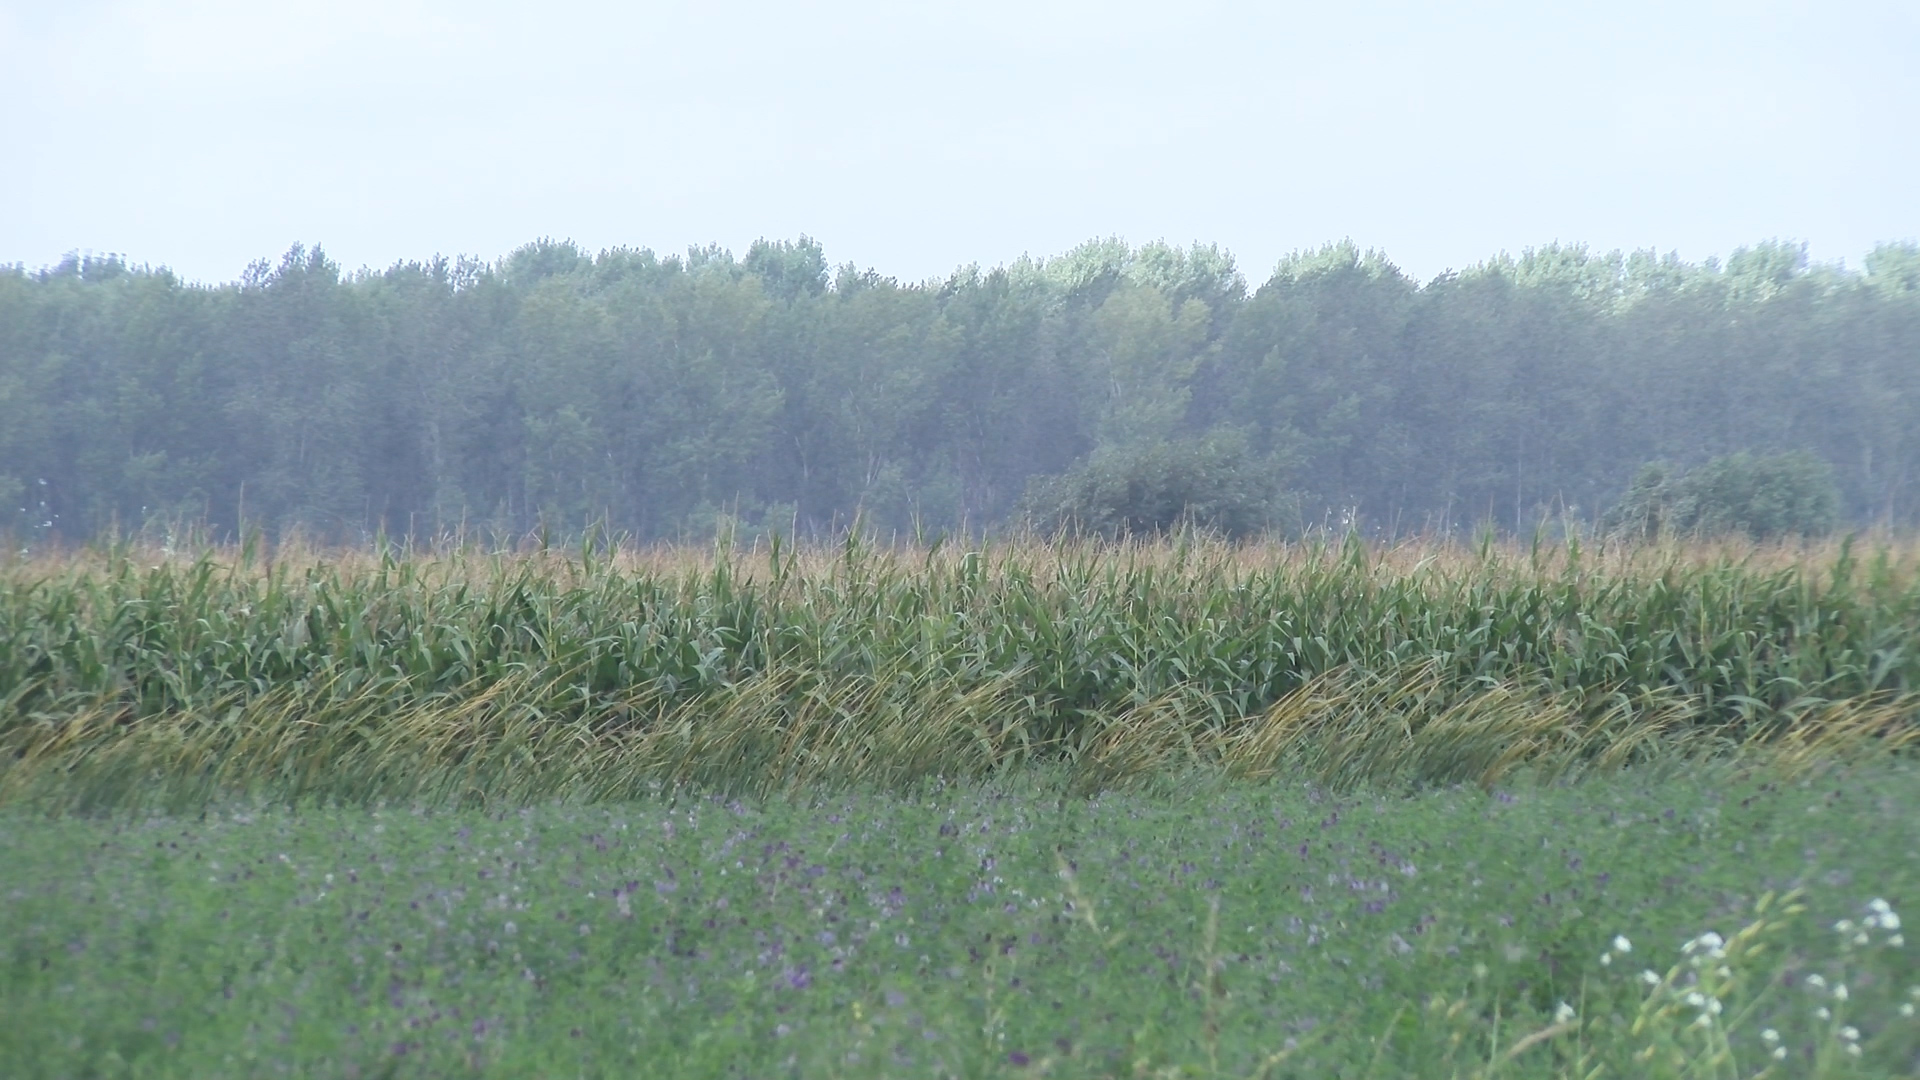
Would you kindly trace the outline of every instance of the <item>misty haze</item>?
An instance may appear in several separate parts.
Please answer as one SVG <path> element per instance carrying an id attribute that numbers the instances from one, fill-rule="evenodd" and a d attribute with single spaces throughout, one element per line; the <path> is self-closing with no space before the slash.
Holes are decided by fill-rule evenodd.
<path id="1" fill-rule="evenodd" d="M 1094 241 L 1059 255 L 909 284 L 831 257 L 806 237 L 670 254 L 535 241 L 494 263 L 443 259 L 346 274 L 318 248 L 256 263 L 233 285 L 201 286 L 105 257 L 0 275 L 0 356 L 5 364 L 0 480 L 7 531 L 24 542 L 158 531 L 235 537 L 247 526 L 329 542 L 580 534 L 591 526 L 642 541 L 712 537 L 718 529 L 823 537 L 860 521 L 879 537 L 1065 530 L 1150 534 L 1193 523 L 1238 537 L 1356 529 L 1378 540 L 1496 528 L 1506 533 L 1735 532 L 1761 538 L 1914 523 L 1920 491 L 1920 246 L 1885 243 L 1854 268 L 1809 264 L 1801 247 L 1773 243 L 1738 249 L 1722 264 L 1552 246 L 1414 282 L 1382 255 L 1342 243 L 1288 257 L 1268 279 L 1249 282 L 1222 248 Z"/>
<path id="2" fill-rule="evenodd" d="M 1920 897 L 1920 200 L 1920 7 L 1907 3 L 1190 0 L 883 2 L 69 0 L 0 10 L 0 633 L 0 1079 L 1077 1078 L 1304 1080 L 1869 1080 L 1920 1076 L 1920 961 L 1904 924 Z"/>

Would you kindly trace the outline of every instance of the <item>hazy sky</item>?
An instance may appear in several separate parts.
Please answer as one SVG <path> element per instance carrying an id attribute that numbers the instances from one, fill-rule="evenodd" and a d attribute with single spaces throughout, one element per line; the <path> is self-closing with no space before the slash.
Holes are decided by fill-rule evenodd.
<path id="1" fill-rule="evenodd" d="M 1920 234 L 1920 2 L 1736 2 L 1104 2 L 867 0 L 685 3 L 457 0 L 0 0 L 0 262 L 47 265 L 69 251 L 117 252 L 203 280 L 231 280 L 252 260 L 318 241 L 348 269 L 443 253 L 496 257 L 537 236 L 674 251 L 712 241 L 741 251 L 755 237 L 817 236 L 831 258 L 911 279 L 1063 249 L 1092 236 L 1220 242 L 1257 281 L 1288 251 L 1351 236 L 1420 276 L 1553 240 L 1674 251 L 1694 260 L 1771 237 L 1809 242 L 1814 259 L 1855 261 L 1876 242 Z"/>

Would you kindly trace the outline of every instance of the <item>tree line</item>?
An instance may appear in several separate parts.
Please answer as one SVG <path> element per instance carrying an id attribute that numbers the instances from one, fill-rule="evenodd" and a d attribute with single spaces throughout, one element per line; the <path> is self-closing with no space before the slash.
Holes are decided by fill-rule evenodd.
<path id="1" fill-rule="evenodd" d="M 670 255 L 539 240 L 494 263 L 443 258 L 348 274 L 316 247 L 250 266 L 238 281 L 207 286 L 115 257 L 72 257 L 46 269 L 0 268 L 0 532 L 71 539 L 195 522 L 218 535 L 296 527 L 329 540 L 606 528 L 646 539 L 707 535 L 720 526 L 822 535 L 859 519 L 882 532 L 986 531 L 1019 522 L 1140 530 L 1195 514 L 1231 532 L 1328 526 L 1398 534 L 1495 526 L 1508 531 L 1635 517 L 1670 478 L 1719 460 L 1817 463 L 1838 523 L 1911 525 L 1920 515 L 1920 246 L 1883 244 L 1857 268 L 1809 263 L 1803 247 L 1769 242 L 1717 262 L 1550 246 L 1416 282 L 1379 253 L 1342 243 L 1289 257 L 1255 287 L 1219 247 L 1093 241 L 1065 254 L 914 283 L 829 262 L 819 242 L 806 238 Z"/>

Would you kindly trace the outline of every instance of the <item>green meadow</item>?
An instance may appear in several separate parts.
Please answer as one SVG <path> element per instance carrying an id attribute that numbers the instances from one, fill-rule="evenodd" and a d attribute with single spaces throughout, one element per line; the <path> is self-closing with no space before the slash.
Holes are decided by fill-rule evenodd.
<path id="1" fill-rule="evenodd" d="M 1235 546 L 1198 539 L 1121 546 L 1012 544 L 978 549 L 610 549 L 361 553 L 252 546 L 190 554 L 112 546 L 0 565 L 0 1012 L 0 1072 L 20 1077 L 587 1076 L 1889 1077 L 1920 1073 L 1920 970 L 1899 919 L 1920 893 L 1920 776 L 1916 770 L 1920 550 L 1892 541 L 1803 546 Z"/>

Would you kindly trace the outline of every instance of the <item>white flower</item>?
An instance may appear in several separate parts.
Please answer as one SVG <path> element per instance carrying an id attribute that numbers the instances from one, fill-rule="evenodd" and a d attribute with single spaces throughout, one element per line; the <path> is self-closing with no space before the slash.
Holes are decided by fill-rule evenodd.
<path id="1" fill-rule="evenodd" d="M 1881 898 L 1875 898 L 1868 903 L 1868 908 L 1877 914 L 1886 914 L 1891 912 L 1891 908 L 1888 902 Z"/>
<path id="2" fill-rule="evenodd" d="M 1692 991 L 1687 994 L 1684 1000 L 1690 1006 L 1697 1008 L 1701 1008 L 1705 1006 L 1707 1001 L 1706 997 L 1698 991 Z"/>
<path id="3" fill-rule="evenodd" d="M 1614 937 L 1612 944 L 1613 951 L 1623 955 L 1632 952 L 1632 945 L 1629 939 L 1622 935 Z"/>
<path id="4" fill-rule="evenodd" d="M 1886 945 L 1897 948 L 1904 946 L 1904 937 L 1900 934 L 1895 934 L 1887 939 Z"/>
<path id="5" fill-rule="evenodd" d="M 1610 966 L 1614 955 L 1610 952 L 1602 955 L 1599 959 L 1599 963 L 1603 966 Z"/>
<path id="6" fill-rule="evenodd" d="M 1780 1040 L 1779 1032 L 1773 1028 L 1766 1028 L 1761 1033 L 1761 1037 L 1763 1041 L 1770 1045 L 1778 1044 Z"/>
<path id="7" fill-rule="evenodd" d="M 1840 1029 L 1839 1034 L 1841 1039 L 1851 1042 L 1859 1041 L 1860 1033 L 1858 1029 L 1852 1026 L 1845 1026 Z"/>
<path id="8" fill-rule="evenodd" d="M 1640 977 L 1643 982 L 1650 986 L 1656 986 L 1660 984 L 1661 980 L 1660 976 L 1652 970 L 1643 970 Z"/>
<path id="9" fill-rule="evenodd" d="M 1900 1004 L 1898 1011 L 1902 1017 L 1915 1017 L 1915 1005 L 1910 1002 Z"/>
<path id="10" fill-rule="evenodd" d="M 1707 1004 L 1706 1011 L 1712 1015 L 1719 1015 L 1723 1009 L 1722 1002 L 1717 998 L 1711 998 Z"/>
<path id="11" fill-rule="evenodd" d="M 1775 1048 L 1770 1055 L 1776 1060 L 1784 1060 L 1788 1055 L 1787 1049 L 1783 1046 Z"/>
<path id="12" fill-rule="evenodd" d="M 1853 931 L 1855 925 L 1851 920 L 1843 919 L 1834 925 L 1835 931 L 1843 935 L 1847 934 Z"/>
<path id="13" fill-rule="evenodd" d="M 1847 1043 L 1845 1047 L 1846 1052 L 1851 1056 L 1857 1057 L 1861 1055 L 1861 1047 L 1856 1043 Z"/>
<path id="14" fill-rule="evenodd" d="M 1575 1010 L 1563 1000 L 1555 1010 L 1554 1017 L 1556 1023 L 1565 1023 L 1574 1019 L 1576 1015 Z"/>
<path id="15" fill-rule="evenodd" d="M 1816 973 L 1808 976 L 1806 981 L 1808 985 L 1817 988 L 1825 988 L 1827 983 L 1823 976 Z"/>
<path id="16" fill-rule="evenodd" d="M 1816 1018 L 1824 1021 L 1831 1019 L 1832 1015 L 1830 1010 L 1823 1005 L 1815 1010 L 1814 1014 Z"/>
<path id="17" fill-rule="evenodd" d="M 1890 912 L 1881 914 L 1880 919 L 1880 924 L 1881 928 L 1889 930 L 1896 930 L 1900 929 L 1902 924 L 1898 915 Z"/>
<path id="18" fill-rule="evenodd" d="M 1840 1001 L 1846 1001 L 1849 997 L 1849 993 L 1845 984 L 1836 984 L 1832 991 L 1834 999 Z"/>

